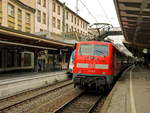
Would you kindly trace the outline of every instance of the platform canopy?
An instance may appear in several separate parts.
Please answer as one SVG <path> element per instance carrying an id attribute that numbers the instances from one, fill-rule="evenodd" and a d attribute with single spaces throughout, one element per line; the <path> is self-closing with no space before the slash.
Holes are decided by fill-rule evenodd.
<path id="1" fill-rule="evenodd" d="M 132 48 L 150 48 L 150 0 L 114 0 L 115 5 L 116 9 L 120 24 L 122 28 L 123 33 L 125 38 L 125 42 L 124 40 L 125 45 L 130 46 Z"/>
<path id="2" fill-rule="evenodd" d="M 41 37 L 30 33 L 24 32 L 23 32 L 16 30 L 5 27 L 0 26 L 0 47 L 6 45 L 7 47 L 7 45 L 11 47 L 12 46 L 16 46 L 16 47 L 20 46 L 29 48 L 38 49 L 54 50 L 63 49 L 72 49 L 74 45 L 69 43 L 58 41 L 46 38 Z"/>

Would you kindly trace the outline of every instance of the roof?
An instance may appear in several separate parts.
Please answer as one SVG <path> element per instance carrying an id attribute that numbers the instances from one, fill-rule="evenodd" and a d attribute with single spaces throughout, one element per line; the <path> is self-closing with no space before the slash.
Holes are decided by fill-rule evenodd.
<path id="1" fill-rule="evenodd" d="M 120 24 L 122 28 L 125 39 L 124 43 L 129 44 L 132 46 L 136 47 L 140 47 L 139 46 L 144 48 L 146 47 L 150 47 L 150 13 L 150 1 L 148 0 L 114 0 L 115 5 L 116 9 Z"/>
<path id="2" fill-rule="evenodd" d="M 65 8 L 78 17 L 84 21 L 88 24 L 91 24 L 89 22 L 80 16 L 68 7 L 66 6 L 65 3 L 63 3 L 58 0 L 55 1 L 57 2 L 62 6 L 64 6 L 65 5 Z"/>
<path id="3" fill-rule="evenodd" d="M 99 44 L 110 45 L 108 44 L 112 45 L 112 43 L 108 42 L 96 41 L 82 41 L 78 43 L 81 44 L 92 44 L 90 43 L 95 44 Z"/>
<path id="4" fill-rule="evenodd" d="M 15 2 L 19 5 L 21 5 L 24 9 L 29 10 L 34 13 L 35 13 L 36 10 L 33 8 L 25 4 L 19 0 L 11 0 L 9 1 Z"/>
<path id="5" fill-rule="evenodd" d="M 21 47 L 22 44 L 28 46 L 36 48 L 34 47 L 38 46 L 40 48 L 55 48 L 59 49 L 66 48 L 73 48 L 74 45 L 72 44 L 67 43 L 54 40 L 45 38 L 29 33 L 16 30 L 1 26 L 0 27 L 0 35 L 1 35 L 0 39 L 0 43 L 12 43 L 10 44 L 14 45 L 18 43 Z"/>

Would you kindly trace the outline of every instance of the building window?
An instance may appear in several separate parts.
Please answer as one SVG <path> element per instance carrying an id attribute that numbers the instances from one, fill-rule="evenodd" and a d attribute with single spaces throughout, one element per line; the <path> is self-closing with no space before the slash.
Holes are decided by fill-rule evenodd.
<path id="1" fill-rule="evenodd" d="M 75 25 L 76 23 L 76 16 L 75 18 Z"/>
<path id="2" fill-rule="evenodd" d="M 83 30 L 84 28 L 84 21 L 83 23 Z"/>
<path id="3" fill-rule="evenodd" d="M 60 21 L 61 20 L 57 19 L 57 28 L 60 29 L 61 25 L 60 26 Z"/>
<path id="4" fill-rule="evenodd" d="M 25 18 L 25 24 L 26 22 L 25 28 L 26 33 L 27 32 L 31 32 L 31 15 L 28 13 L 26 13 Z"/>
<path id="5" fill-rule="evenodd" d="M 18 9 L 18 13 L 17 11 L 18 15 L 18 30 L 22 30 L 22 10 Z"/>
<path id="6" fill-rule="evenodd" d="M 43 24 L 46 24 L 46 13 L 43 13 Z"/>
<path id="7" fill-rule="evenodd" d="M 66 13 L 66 18 L 68 21 L 68 10 Z"/>
<path id="8" fill-rule="evenodd" d="M 41 0 L 39 0 L 37 1 L 40 6 L 41 4 Z"/>
<path id="9" fill-rule="evenodd" d="M 78 17 L 77 25 L 79 26 L 79 19 Z"/>
<path id="10" fill-rule="evenodd" d="M 41 22 L 41 11 L 39 10 L 37 10 L 37 21 L 40 22 Z"/>
<path id="11" fill-rule="evenodd" d="M 56 10 L 56 5 L 54 1 L 53 3 L 53 12 L 57 11 Z"/>
<path id="12" fill-rule="evenodd" d="M 58 12 L 58 15 L 60 15 L 60 8 L 59 4 L 57 8 Z"/>
<path id="13" fill-rule="evenodd" d="M 72 23 L 73 21 L 73 16 L 72 14 L 71 21 Z"/>
<path id="14" fill-rule="evenodd" d="M 86 23 L 86 28 L 85 28 L 87 31 L 87 25 Z"/>
<path id="15" fill-rule="evenodd" d="M 22 10 L 18 9 L 18 20 L 21 21 L 22 21 Z"/>
<path id="16" fill-rule="evenodd" d="M 66 24 L 66 32 L 68 32 L 68 24 Z"/>
<path id="17" fill-rule="evenodd" d="M 26 13 L 26 23 L 30 24 L 31 15 L 28 13 Z"/>
<path id="18" fill-rule="evenodd" d="M 43 0 L 43 7 L 46 7 L 46 0 Z"/>
<path id="19" fill-rule="evenodd" d="M 8 15 L 14 17 L 15 13 L 15 10 L 13 5 L 9 4 L 8 5 Z"/>
<path id="20" fill-rule="evenodd" d="M 52 25 L 55 29 L 56 25 L 56 19 L 57 18 L 53 17 L 52 24 Z"/>
<path id="21" fill-rule="evenodd" d="M 71 30 L 73 33 L 73 26 L 71 26 Z"/>
<path id="22" fill-rule="evenodd" d="M 41 29 L 40 28 L 40 32 L 43 32 L 45 30 Z"/>

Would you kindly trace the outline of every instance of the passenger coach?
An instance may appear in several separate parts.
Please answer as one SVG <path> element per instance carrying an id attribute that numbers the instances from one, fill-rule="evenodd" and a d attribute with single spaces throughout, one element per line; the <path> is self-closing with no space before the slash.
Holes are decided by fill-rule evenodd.
<path id="1" fill-rule="evenodd" d="M 81 88 L 91 88 L 93 89 L 110 88 L 111 84 L 113 83 L 114 79 L 119 72 L 120 72 L 122 65 L 122 60 L 121 58 L 122 54 L 114 47 L 112 43 L 104 42 L 92 41 L 89 41 L 85 42 L 79 42 L 77 45 L 77 47 L 75 53 L 75 58 L 74 62 L 73 75 L 74 84 L 75 88 L 77 86 Z"/>

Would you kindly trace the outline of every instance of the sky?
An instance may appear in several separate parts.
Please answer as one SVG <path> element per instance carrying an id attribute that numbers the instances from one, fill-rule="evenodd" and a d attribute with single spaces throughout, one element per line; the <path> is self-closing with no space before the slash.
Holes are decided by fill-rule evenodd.
<path id="1" fill-rule="evenodd" d="M 111 24 L 115 27 L 119 27 L 119 24 L 115 9 L 113 0 L 79 0 L 78 5 L 79 10 L 78 14 L 83 18 L 89 22 L 90 24 L 97 23 L 107 23 Z M 67 6 L 71 9 L 76 12 L 76 0 L 59 0 L 64 3 L 65 2 Z M 88 9 L 88 10 L 83 6 L 85 5 Z M 94 16 L 91 16 L 92 15 Z"/>

